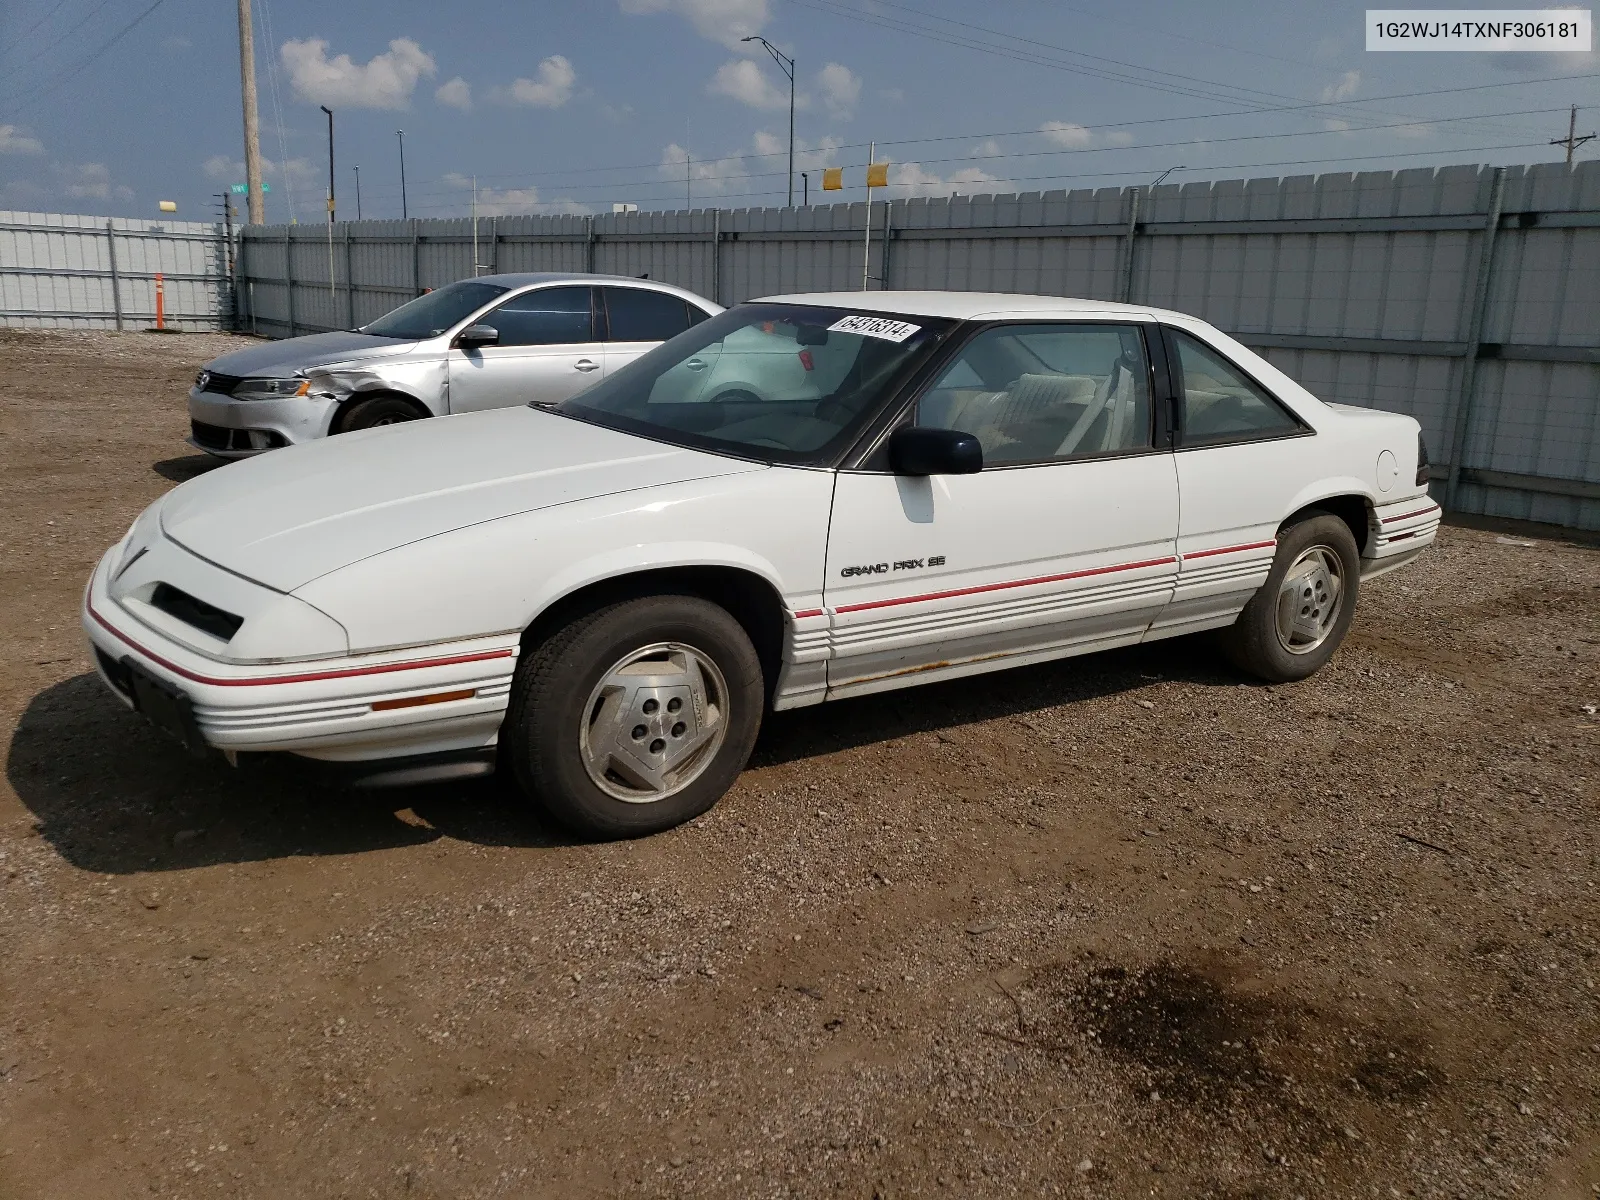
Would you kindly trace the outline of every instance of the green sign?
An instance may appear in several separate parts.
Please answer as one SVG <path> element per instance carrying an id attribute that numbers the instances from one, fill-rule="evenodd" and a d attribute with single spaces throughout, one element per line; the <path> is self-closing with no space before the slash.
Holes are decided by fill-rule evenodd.
<path id="1" fill-rule="evenodd" d="M 244 195 L 248 193 L 248 185 L 243 183 L 236 183 L 231 185 L 231 191 L 233 194 Z M 262 183 L 261 190 L 263 194 L 270 192 L 270 184 Z"/>

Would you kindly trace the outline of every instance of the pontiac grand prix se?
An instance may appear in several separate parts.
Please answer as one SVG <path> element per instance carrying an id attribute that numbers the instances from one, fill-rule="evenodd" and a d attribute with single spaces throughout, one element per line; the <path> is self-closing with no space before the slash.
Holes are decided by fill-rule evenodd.
<path id="1" fill-rule="evenodd" d="M 1272 681 L 1305 678 L 1329 659 L 1349 628 L 1361 581 L 1419 555 L 1439 527 L 1415 420 L 1323 403 L 1248 349 L 1197 319 L 1150 308 L 1031 296 L 880 292 L 781 297 L 744 304 L 698 324 L 553 409 L 519 407 L 368 430 L 251 459 L 185 483 L 148 508 L 94 569 L 82 615 L 102 678 L 119 697 L 199 751 L 287 753 L 360 765 L 391 782 L 503 770 L 554 818 L 589 836 L 630 836 L 667 828 L 707 810 L 743 769 L 765 712 L 1211 629 L 1240 668 Z"/>

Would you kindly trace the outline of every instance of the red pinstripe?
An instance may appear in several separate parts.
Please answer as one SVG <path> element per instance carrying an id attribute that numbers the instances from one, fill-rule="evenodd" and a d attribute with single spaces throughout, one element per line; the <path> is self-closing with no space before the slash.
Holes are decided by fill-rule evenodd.
<path id="1" fill-rule="evenodd" d="M 792 614 L 797 619 L 815 617 L 824 615 L 824 610 L 819 608 L 798 611 Z"/>
<path id="2" fill-rule="evenodd" d="M 1260 542 L 1210 549 L 1181 555 L 1184 561 L 1262 548 L 1276 547 L 1276 539 Z"/>
<path id="3" fill-rule="evenodd" d="M 1439 511 L 1440 505 L 1432 504 L 1427 507 L 1392 517 L 1382 518 L 1380 523 L 1385 525 L 1434 512 Z"/>
<path id="4" fill-rule="evenodd" d="M 289 675 L 241 678 L 216 678 L 195 673 L 152 652 L 110 624 L 90 605 L 88 611 L 97 623 L 118 639 L 169 671 L 194 682 L 216 686 L 264 686 L 373 675 L 509 657 L 514 653 L 509 649 L 493 650 L 437 658 Z"/>
<path id="5" fill-rule="evenodd" d="M 835 613 L 845 613 L 936 600 L 1080 578 L 1149 567 L 1173 564 L 1177 561 L 1173 556 L 1065 573 L 970 587 L 836 607 Z"/>

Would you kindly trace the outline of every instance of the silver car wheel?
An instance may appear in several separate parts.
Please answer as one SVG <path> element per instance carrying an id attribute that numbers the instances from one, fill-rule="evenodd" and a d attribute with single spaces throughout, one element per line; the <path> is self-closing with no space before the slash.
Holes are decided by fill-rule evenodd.
<path id="1" fill-rule="evenodd" d="M 1324 545 L 1314 545 L 1304 550 L 1289 567 L 1280 588 L 1277 606 L 1277 634 L 1283 648 L 1294 655 L 1312 653 L 1328 639 L 1338 619 L 1344 590 L 1344 570 L 1342 560 L 1332 548 Z"/>
<path id="2" fill-rule="evenodd" d="M 693 783 L 715 759 L 728 729 L 728 692 L 722 673 L 708 655 L 683 643 L 667 642 L 647 646 L 629 653 L 607 670 L 589 696 L 580 730 L 580 755 L 590 778 L 606 795 L 630 803 L 651 803 L 675 794 Z"/>

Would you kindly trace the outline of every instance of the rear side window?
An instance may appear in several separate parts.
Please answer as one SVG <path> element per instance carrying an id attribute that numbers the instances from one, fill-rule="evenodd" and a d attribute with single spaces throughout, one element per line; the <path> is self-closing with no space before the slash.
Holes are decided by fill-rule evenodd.
<path id="1" fill-rule="evenodd" d="M 678 296 L 640 288 L 604 287 L 603 293 L 607 310 L 609 340 L 616 342 L 654 342 L 665 341 L 689 328 L 698 312 Z"/>
<path id="2" fill-rule="evenodd" d="M 493 327 L 500 333 L 498 346 L 528 346 L 585 343 L 594 341 L 590 288 L 582 286 L 547 288 L 523 294 L 508 301 L 485 316 L 478 323 Z"/>
<path id="3" fill-rule="evenodd" d="M 1256 440 L 1299 432 L 1302 426 L 1290 413 L 1221 354 L 1186 334 L 1169 329 L 1169 337 L 1177 349 L 1178 370 L 1183 384 L 1184 407 L 1182 444 L 1203 445 Z"/>

